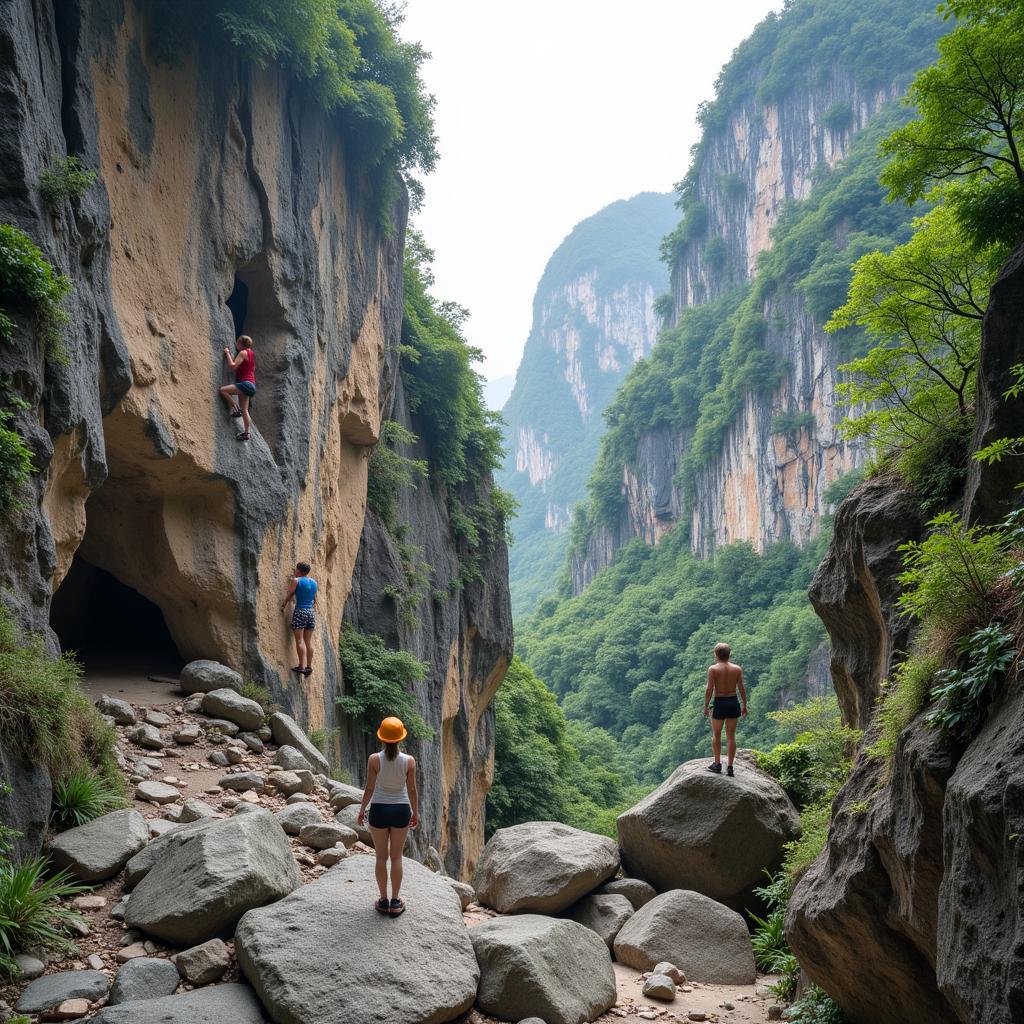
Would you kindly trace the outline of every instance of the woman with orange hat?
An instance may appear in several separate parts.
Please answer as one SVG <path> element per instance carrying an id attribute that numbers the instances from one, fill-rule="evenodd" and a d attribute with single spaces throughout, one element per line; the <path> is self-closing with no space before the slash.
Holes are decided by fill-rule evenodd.
<path id="1" fill-rule="evenodd" d="M 375 875 L 380 895 L 374 906 L 379 913 L 397 916 L 404 912 L 406 906 L 399 896 L 403 873 L 402 856 L 408 830 L 418 824 L 418 795 L 416 785 L 416 763 L 413 757 L 400 751 L 400 743 L 407 737 L 407 729 L 397 716 L 383 719 L 376 736 L 384 743 L 383 749 L 369 756 L 367 768 L 367 781 L 358 818 L 359 825 L 365 825 L 367 804 L 369 804 L 369 824 L 376 855 Z M 389 860 L 392 895 L 388 900 L 388 866 Z"/>

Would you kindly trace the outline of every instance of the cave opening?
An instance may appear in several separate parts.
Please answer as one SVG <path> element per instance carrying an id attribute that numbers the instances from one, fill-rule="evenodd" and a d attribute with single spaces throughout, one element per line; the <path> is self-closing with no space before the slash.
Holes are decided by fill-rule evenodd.
<path id="1" fill-rule="evenodd" d="M 236 273 L 234 279 L 234 283 L 232 291 L 225 303 L 231 313 L 233 321 L 234 337 L 236 338 L 245 333 L 244 328 L 248 312 L 249 288 L 243 279 Z"/>
<path id="2" fill-rule="evenodd" d="M 87 675 L 124 668 L 136 671 L 177 673 L 183 662 L 159 607 L 110 573 L 98 567 L 76 552 L 69 571 L 51 601 L 50 623 L 60 642 L 62 650 L 75 652 Z"/>

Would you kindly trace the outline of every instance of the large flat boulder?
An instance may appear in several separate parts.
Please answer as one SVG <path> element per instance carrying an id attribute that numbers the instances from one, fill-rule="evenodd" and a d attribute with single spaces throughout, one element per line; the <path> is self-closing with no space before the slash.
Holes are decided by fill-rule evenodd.
<path id="1" fill-rule="evenodd" d="M 260 704 L 243 696 L 232 688 L 224 687 L 206 693 L 203 698 L 202 707 L 203 713 L 215 719 L 224 719 L 234 723 L 242 729 L 249 731 L 260 728 L 264 720 L 264 713 Z"/>
<path id="2" fill-rule="evenodd" d="M 749 932 L 742 917 L 727 907 L 693 891 L 672 890 L 658 896 L 634 913 L 618 933 L 613 944 L 615 959 L 641 971 L 651 971 L 659 963 L 667 961 L 684 970 L 688 980 L 708 984 L 747 985 L 755 983 L 756 972 Z"/>
<path id="3" fill-rule="evenodd" d="M 614 840 L 555 822 L 529 822 L 496 831 L 486 845 L 475 870 L 473 885 L 480 901 L 502 913 L 531 912 L 554 914 L 565 910 L 614 874 L 619 867 L 619 852 Z"/>
<path id="4" fill-rule="evenodd" d="M 193 831 L 211 825 L 212 819 L 203 819 L 184 824 L 169 823 L 174 828 L 161 832 L 151 842 L 129 860 L 125 868 L 124 887 L 125 891 L 131 891 L 152 868 L 169 850 L 172 844 L 176 844 Z M 156 822 L 151 820 L 150 827 Z"/>
<path id="5" fill-rule="evenodd" d="M 240 984 L 225 984 L 160 998 L 130 1001 L 104 1008 L 91 1018 L 91 1024 L 264 1024 L 265 1018 L 259 1001 L 248 986 Z"/>
<path id="6" fill-rule="evenodd" d="M 740 765 L 733 779 L 707 771 L 708 760 L 699 759 L 682 764 L 660 787 L 618 818 L 618 834 L 624 865 L 630 874 L 649 881 L 657 890 L 689 889 L 740 909 L 753 888 L 763 883 L 765 870 L 774 871 L 781 865 L 785 844 L 799 836 L 799 816 L 782 787 L 771 777 Z"/>
<path id="7" fill-rule="evenodd" d="M 132 891 L 124 922 L 174 945 L 192 946 L 215 937 L 229 937 L 241 917 L 251 909 L 283 898 L 295 889 L 302 880 L 287 837 L 272 813 L 256 808 L 252 813 L 201 823 L 201 827 L 186 831 L 188 825 L 165 836 L 166 850 Z"/>
<path id="8" fill-rule="evenodd" d="M 325 756 L 309 739 L 300 726 L 289 716 L 280 712 L 270 715 L 269 724 L 274 741 L 279 747 L 290 746 L 298 750 L 312 766 L 314 771 L 326 775 L 330 774 L 330 766 Z"/>
<path id="9" fill-rule="evenodd" d="M 583 898 L 566 912 L 566 916 L 595 932 L 610 949 L 618 932 L 634 913 L 634 907 L 626 897 L 620 894 L 592 894 Z"/>
<path id="10" fill-rule="evenodd" d="M 211 660 L 199 659 L 186 664 L 179 675 L 179 686 L 185 694 L 206 693 L 220 689 L 227 688 L 240 693 L 243 687 L 242 677 L 235 671 L 224 665 Z"/>
<path id="11" fill-rule="evenodd" d="M 135 810 L 127 809 L 111 812 L 83 825 L 68 830 L 56 836 L 48 846 L 52 864 L 59 869 L 67 868 L 81 881 L 90 883 L 103 881 L 116 876 L 132 857 L 145 847 L 149 838 L 149 828 L 143 816 Z"/>
<path id="12" fill-rule="evenodd" d="M 15 1008 L 18 1013 L 29 1014 L 43 1013 L 70 999 L 85 999 L 93 1001 L 107 994 L 109 983 L 105 973 L 93 970 L 73 970 L 54 973 L 40 977 L 29 984 L 20 995 Z"/>
<path id="13" fill-rule="evenodd" d="M 181 979 L 177 967 L 169 960 L 160 958 L 138 957 L 127 962 L 118 968 L 109 996 L 109 1004 L 114 1005 L 127 1002 L 157 998 L 174 994 Z"/>
<path id="14" fill-rule="evenodd" d="M 373 912 L 372 905 L 377 895 L 372 856 L 349 857 L 321 877 L 279 902 L 245 914 L 235 934 L 236 955 L 241 968 L 277 1024 L 353 1024 L 438 1024 L 455 1019 L 471 1007 L 476 994 L 479 972 L 457 897 L 446 881 L 406 858 L 402 894 L 409 904 L 406 914 L 390 919 Z"/>
<path id="15" fill-rule="evenodd" d="M 484 1013 L 515 1021 L 536 1016 L 548 1024 L 580 1024 L 594 1020 L 615 1004 L 617 992 L 614 971 L 607 946 L 596 933 L 574 921 L 556 919 L 539 915 L 527 914 L 512 917 L 495 918 L 468 930 L 480 970 L 477 1006 Z"/>

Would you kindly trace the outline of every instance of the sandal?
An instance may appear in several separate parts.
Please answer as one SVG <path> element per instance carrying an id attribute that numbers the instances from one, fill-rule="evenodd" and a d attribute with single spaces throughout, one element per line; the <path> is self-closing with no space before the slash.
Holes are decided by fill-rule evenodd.
<path id="1" fill-rule="evenodd" d="M 386 915 L 390 915 L 390 906 L 389 901 L 385 898 L 381 898 L 374 902 L 374 908 L 380 913 Z"/>
<path id="2" fill-rule="evenodd" d="M 300 672 L 305 676 L 311 675 L 313 671 L 311 667 L 308 667 L 300 670 Z"/>
<path id="3" fill-rule="evenodd" d="M 250 440 L 250 436 L 249 432 L 244 432 L 236 435 L 236 440 L 243 442 L 246 442 Z"/>
<path id="4" fill-rule="evenodd" d="M 720 762 L 713 762 L 707 766 L 707 770 L 713 773 L 721 774 L 722 770 L 722 766 Z"/>
<path id="5" fill-rule="evenodd" d="M 297 674 L 305 674 L 305 669 L 300 666 L 291 667 L 291 671 Z"/>
<path id="6" fill-rule="evenodd" d="M 393 898 L 390 900 L 389 911 L 390 916 L 398 916 L 406 911 L 405 903 L 399 898 Z"/>

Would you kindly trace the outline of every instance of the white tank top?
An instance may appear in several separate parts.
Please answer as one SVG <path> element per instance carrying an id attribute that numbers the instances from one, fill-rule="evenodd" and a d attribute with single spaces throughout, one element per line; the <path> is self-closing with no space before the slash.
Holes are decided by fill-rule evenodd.
<path id="1" fill-rule="evenodd" d="M 396 756 L 394 760 L 389 760 L 382 750 L 378 755 L 378 773 L 373 794 L 371 798 L 371 804 L 410 804 L 406 776 L 410 755 L 400 752 Z"/>

